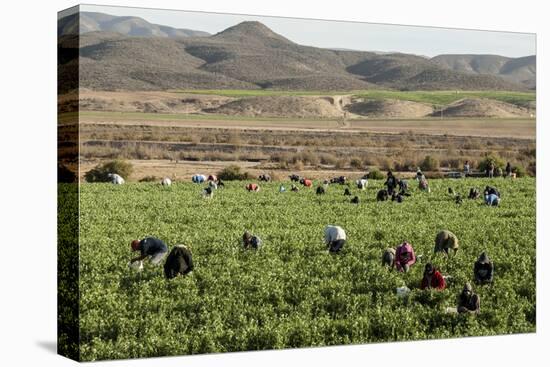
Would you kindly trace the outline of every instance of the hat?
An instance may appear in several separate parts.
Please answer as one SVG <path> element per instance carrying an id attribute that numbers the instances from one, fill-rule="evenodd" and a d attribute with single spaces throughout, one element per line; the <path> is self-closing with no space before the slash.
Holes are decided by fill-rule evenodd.
<path id="1" fill-rule="evenodd" d="M 470 283 L 468 282 L 466 283 L 465 284 L 463 289 L 463 293 L 467 291 L 467 292 L 472 293 L 473 293 L 473 289 Z"/>
<path id="2" fill-rule="evenodd" d="M 425 268 L 424 272 L 427 273 L 431 273 L 435 270 L 432 264 L 431 263 L 427 263 L 425 266 Z"/>
<path id="3" fill-rule="evenodd" d="M 138 240 L 133 240 L 131 243 L 131 247 L 133 251 L 138 251 L 140 246 L 140 241 Z"/>

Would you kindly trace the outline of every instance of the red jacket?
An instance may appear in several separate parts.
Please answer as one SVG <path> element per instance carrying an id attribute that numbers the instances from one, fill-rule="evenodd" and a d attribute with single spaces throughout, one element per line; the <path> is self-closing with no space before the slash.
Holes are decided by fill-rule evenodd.
<path id="1" fill-rule="evenodd" d="M 432 276 L 431 277 L 431 283 L 432 284 L 428 285 L 428 277 L 424 276 L 421 283 L 421 289 L 425 289 L 429 287 L 435 289 L 441 290 L 445 289 L 446 285 L 445 280 L 439 271 L 435 270 Z"/>
<path id="2" fill-rule="evenodd" d="M 305 179 L 304 182 L 304 186 L 309 187 L 313 186 L 312 185 L 312 181 L 307 179 Z"/>

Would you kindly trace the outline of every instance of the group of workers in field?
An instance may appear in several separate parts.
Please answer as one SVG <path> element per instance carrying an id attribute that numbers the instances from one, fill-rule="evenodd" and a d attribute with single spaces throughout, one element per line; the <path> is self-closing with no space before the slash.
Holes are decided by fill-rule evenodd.
<path id="1" fill-rule="evenodd" d="M 179 275 L 184 276 L 190 273 L 194 268 L 192 255 L 190 249 L 183 245 L 175 245 L 170 252 L 167 245 L 161 240 L 153 237 L 147 237 L 141 240 L 132 240 L 131 245 L 132 251 L 139 252 L 139 256 L 132 259 L 129 264 L 140 263 L 147 259 L 154 265 L 160 265 L 165 257 L 164 274 L 167 279 L 172 279 Z M 417 263 L 417 256 L 410 242 L 404 241 L 395 248 L 387 248 L 382 255 L 382 265 L 406 273 Z M 424 268 L 423 276 L 418 287 L 423 290 L 427 289 L 444 290 L 447 286 L 446 280 L 450 277 L 443 275 L 437 267 L 428 261 Z M 346 233 L 342 227 L 334 225 L 327 225 L 324 230 L 324 241 L 330 254 L 340 253 L 347 241 Z M 478 285 L 492 283 L 494 270 L 493 264 L 484 251 L 475 262 L 473 268 L 473 279 Z M 457 313 L 478 313 L 480 309 L 480 297 L 474 293 L 471 283 L 466 283 L 459 297 L 459 301 L 456 309 Z M 457 252 L 459 246 L 458 239 L 453 233 L 447 230 L 443 230 L 436 235 L 434 253 L 443 252 L 447 257 Z M 242 245 L 244 249 L 258 250 L 262 244 L 262 239 L 246 230 L 242 237 Z"/>
<path id="2" fill-rule="evenodd" d="M 389 248 L 385 250 L 382 256 L 382 264 L 401 272 L 408 272 L 413 265 L 417 262 L 417 257 L 411 244 L 405 241 L 395 248 Z M 422 290 L 428 289 L 443 290 L 447 287 L 446 279 L 451 277 L 443 275 L 438 268 L 430 262 L 425 264 L 422 279 L 419 286 Z M 494 271 L 494 267 L 487 254 L 484 251 L 474 263 L 473 270 L 473 280 L 480 285 L 492 283 Z M 468 281 L 464 286 L 463 290 L 459 297 L 459 301 L 456 310 L 459 313 L 478 313 L 480 309 L 480 299 L 478 295 L 474 293 L 471 285 Z M 451 251 L 456 254 L 459 245 L 457 237 L 451 232 L 447 230 L 443 230 L 436 235 L 435 242 L 434 253 L 442 252 L 449 256 Z"/>
<path id="3" fill-rule="evenodd" d="M 147 237 L 141 240 L 132 240 L 131 245 L 132 252 L 139 252 L 139 256 L 132 258 L 129 265 L 143 268 L 143 261 L 148 259 L 152 265 L 160 265 L 164 259 L 164 274 L 167 279 L 188 275 L 194 268 L 192 252 L 186 245 L 176 245 L 169 251 L 168 246 L 160 239 L 153 237 Z M 417 257 L 411 244 L 405 241 L 395 248 L 389 248 L 384 251 L 382 258 L 382 264 L 401 272 L 408 272 L 417 261 Z M 419 284 L 420 289 L 444 290 L 447 285 L 446 280 L 450 276 L 444 276 L 436 266 L 429 262 L 425 265 L 422 279 Z M 335 225 L 327 225 L 324 230 L 324 240 L 329 253 L 339 253 L 346 243 L 347 237 L 343 228 Z M 466 283 L 460 295 L 456 312 L 461 313 L 478 313 L 480 309 L 480 298 L 474 292 L 470 283 Z M 474 263 L 473 278 L 477 284 L 492 283 L 494 269 L 492 263 L 484 251 Z M 442 252 L 448 257 L 451 252 L 455 253 L 458 249 L 458 239 L 454 234 L 444 229 L 438 233 L 435 239 L 434 253 Z M 407 180 L 396 178 L 390 170 L 384 183 L 386 188 L 382 194 L 392 198 L 397 197 L 409 196 Z M 242 245 L 244 249 L 258 250 L 263 244 L 259 237 L 245 230 L 242 239 Z M 483 193 L 486 204 L 499 206 L 500 201 L 500 192 L 495 188 L 487 185 Z M 415 178 L 419 183 L 419 188 L 429 192 L 429 185 L 424 175 L 419 168 Z M 478 189 L 471 188 L 468 197 L 470 199 L 478 199 L 481 195 Z M 358 188 L 364 189 L 368 184 L 367 179 L 357 180 Z M 259 185 L 251 184 L 245 188 L 250 191 L 259 191 Z M 327 185 L 318 187 L 317 194 L 323 194 Z M 291 191 L 298 191 L 297 185 L 292 184 Z M 278 192 L 283 192 L 287 189 L 281 184 Z"/>

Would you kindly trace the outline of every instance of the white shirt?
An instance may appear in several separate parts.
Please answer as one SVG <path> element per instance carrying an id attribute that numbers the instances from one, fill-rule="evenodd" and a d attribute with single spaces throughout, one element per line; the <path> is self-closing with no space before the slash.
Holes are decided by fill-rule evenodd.
<path id="1" fill-rule="evenodd" d="M 342 228 L 338 226 L 329 225 L 325 227 L 325 242 L 328 244 L 334 241 L 341 240 L 346 240 L 346 236 L 345 232 Z"/>

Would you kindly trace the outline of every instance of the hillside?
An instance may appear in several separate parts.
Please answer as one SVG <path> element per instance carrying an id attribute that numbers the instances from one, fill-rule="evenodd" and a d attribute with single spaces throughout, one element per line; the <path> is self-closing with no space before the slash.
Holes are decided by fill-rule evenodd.
<path id="1" fill-rule="evenodd" d="M 457 101 L 445 107 L 442 112 L 444 117 L 495 117 L 502 118 L 527 117 L 530 115 L 530 111 L 526 108 L 504 102 L 487 99 L 472 99 L 468 98 Z M 442 111 L 437 111 L 432 114 L 435 116 L 439 116 Z"/>
<path id="2" fill-rule="evenodd" d="M 536 84 L 536 56 L 531 56 L 516 58 L 511 58 L 495 55 L 440 55 L 430 59 L 436 64 L 447 69 L 462 72 L 473 74 L 487 74 L 501 77 L 511 82 L 520 83 L 530 88 L 535 88 Z"/>
<path id="3" fill-rule="evenodd" d="M 138 17 L 122 16 L 114 16 L 102 13 L 92 12 L 81 12 L 63 18 L 58 21 L 58 36 L 77 34 L 79 29 L 81 34 L 100 31 L 105 32 L 115 32 L 125 36 L 140 37 L 166 37 L 173 38 L 180 37 L 206 36 L 211 35 L 206 32 L 187 29 L 181 29 L 160 25 L 150 23 L 143 19 Z"/>
<path id="4" fill-rule="evenodd" d="M 453 70 L 432 60 L 417 56 L 397 53 L 391 54 L 379 54 L 371 52 L 333 50 L 299 45 L 273 31 L 260 22 L 243 22 L 211 36 L 183 37 L 156 36 L 155 29 L 143 32 L 131 27 L 122 26 L 119 18 L 116 23 L 121 26 L 107 28 L 109 32 L 86 25 L 88 31 L 80 37 L 79 60 L 81 67 L 80 79 L 81 87 L 97 90 L 156 90 L 179 89 L 258 89 L 328 91 L 342 91 L 376 89 L 421 90 L 527 90 L 527 85 L 514 82 L 512 78 L 528 77 L 521 73 L 521 63 L 516 67 L 511 63 L 504 64 L 502 73 L 508 75 L 506 79 L 497 75 L 473 73 L 461 70 Z M 69 57 L 60 58 L 60 74 L 70 73 L 77 62 L 75 44 L 66 41 L 72 36 L 60 36 L 60 43 Z M 95 21 L 101 24 L 114 23 L 108 18 L 104 19 L 96 16 Z M 62 19 L 60 23 L 68 27 L 69 22 Z"/>

